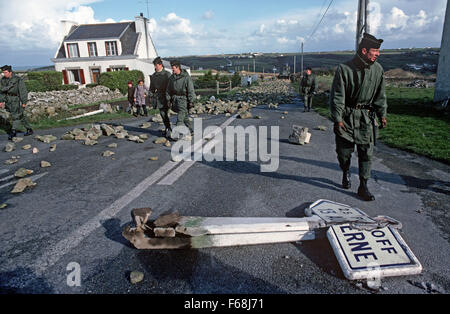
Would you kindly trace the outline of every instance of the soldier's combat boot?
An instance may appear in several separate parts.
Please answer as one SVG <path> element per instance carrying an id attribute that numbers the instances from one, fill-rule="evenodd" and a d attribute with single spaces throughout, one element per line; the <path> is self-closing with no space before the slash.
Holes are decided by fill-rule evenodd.
<path id="1" fill-rule="evenodd" d="M 351 176 L 350 171 L 345 171 L 343 172 L 342 187 L 345 189 L 350 189 L 352 185 L 351 184 Z"/>
<path id="2" fill-rule="evenodd" d="M 360 186 L 358 190 L 358 196 L 365 201 L 369 202 L 371 201 L 375 201 L 375 199 L 374 195 L 372 195 L 368 189 L 367 184 L 367 180 L 365 179 L 360 179 Z"/>
<path id="3" fill-rule="evenodd" d="M 11 129 L 8 135 L 8 140 L 12 141 L 13 138 L 16 137 L 17 133 L 16 135 L 16 131 L 15 129 Z"/>
<path id="4" fill-rule="evenodd" d="M 33 135 L 34 132 L 33 131 L 31 128 L 28 128 L 26 134 L 25 132 L 24 136 L 29 136 Z"/>

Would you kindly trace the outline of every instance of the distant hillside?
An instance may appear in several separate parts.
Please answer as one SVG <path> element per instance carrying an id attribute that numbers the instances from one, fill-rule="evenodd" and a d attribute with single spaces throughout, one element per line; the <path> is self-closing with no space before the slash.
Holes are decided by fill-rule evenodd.
<path id="1" fill-rule="evenodd" d="M 286 54 L 276 53 L 278 54 L 258 54 L 255 58 L 253 54 L 241 54 L 198 56 L 189 56 L 176 58 L 184 64 L 196 70 L 203 69 L 210 69 L 234 71 L 239 70 L 248 70 L 253 71 L 253 66 L 255 60 L 256 72 L 273 72 L 273 68 L 278 74 L 287 64 L 293 73 L 294 67 L 294 54 L 296 57 L 296 72 L 300 72 L 301 66 L 301 55 L 292 53 Z M 406 70 L 424 73 L 435 73 L 439 59 L 439 48 L 424 48 L 422 49 L 387 49 L 382 51 L 379 61 L 386 71 L 399 68 Z M 313 68 L 330 69 L 334 68 L 341 63 L 347 61 L 354 55 L 354 51 L 340 51 L 338 52 L 327 52 L 305 53 L 304 58 L 304 67 L 309 66 Z M 173 60 L 174 58 L 167 58 L 167 60 Z"/>

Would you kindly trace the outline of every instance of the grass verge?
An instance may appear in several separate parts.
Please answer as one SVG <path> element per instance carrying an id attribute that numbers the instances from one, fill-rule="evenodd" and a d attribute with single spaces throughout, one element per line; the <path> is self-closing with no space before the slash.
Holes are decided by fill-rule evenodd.
<path id="1" fill-rule="evenodd" d="M 381 130 L 379 136 L 379 141 L 391 147 L 397 148 L 431 158 L 435 160 L 450 164 L 450 116 L 433 108 L 433 104 L 434 88 L 406 88 L 387 86 L 386 90 L 388 105 L 388 128 Z M 324 116 L 330 118 L 329 101 L 329 97 L 324 94 L 314 96 L 313 107 L 315 111 Z M 294 83 L 294 87 L 298 90 L 298 83 Z"/>

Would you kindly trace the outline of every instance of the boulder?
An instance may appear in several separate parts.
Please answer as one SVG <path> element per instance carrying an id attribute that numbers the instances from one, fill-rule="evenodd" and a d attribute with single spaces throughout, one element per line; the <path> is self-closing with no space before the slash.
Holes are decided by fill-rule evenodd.
<path id="1" fill-rule="evenodd" d="M 16 145 L 13 143 L 7 143 L 5 146 L 4 150 L 6 151 L 4 152 L 11 152 L 15 150 L 16 149 Z"/>
<path id="2" fill-rule="evenodd" d="M 299 145 L 303 145 L 308 144 L 310 139 L 311 135 L 308 131 L 309 131 L 309 129 L 305 127 L 294 125 L 293 128 L 292 133 L 289 138 L 289 142 L 293 144 Z"/>

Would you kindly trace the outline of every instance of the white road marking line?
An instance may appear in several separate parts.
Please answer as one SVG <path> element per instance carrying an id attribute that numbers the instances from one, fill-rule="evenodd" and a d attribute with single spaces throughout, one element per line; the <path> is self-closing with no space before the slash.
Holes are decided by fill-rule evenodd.
<path id="1" fill-rule="evenodd" d="M 158 185 L 169 186 L 174 184 L 189 168 L 193 166 L 197 162 L 194 160 L 192 161 L 186 161 L 179 167 L 171 173 L 158 183 Z M 211 140 L 206 143 L 205 147 L 209 145 L 214 145 L 214 138 L 219 132 L 217 130 L 205 135 L 202 141 L 199 141 L 202 145 L 196 145 L 199 147 L 194 147 L 194 151 L 196 152 L 203 147 L 203 142 L 206 142 L 205 138 L 210 138 Z M 233 122 L 238 117 L 235 115 L 230 118 L 221 125 L 220 128 L 221 131 Z"/>
<path id="2" fill-rule="evenodd" d="M 129 192 L 125 195 L 103 210 L 97 215 L 91 219 L 86 223 L 71 233 L 64 239 L 59 242 L 43 253 L 33 264 L 28 266 L 35 271 L 38 276 L 42 275 L 48 268 L 54 265 L 65 255 L 75 248 L 88 236 L 95 230 L 102 226 L 101 222 L 112 218 L 120 212 L 124 208 L 137 198 L 151 186 L 157 182 L 167 174 L 181 162 L 169 161 L 149 177 L 144 180 Z M 224 123 L 225 126 L 232 122 L 236 117 L 236 115 Z M 194 148 L 199 145 L 203 144 L 204 138 L 193 145 Z"/>
<path id="3" fill-rule="evenodd" d="M 3 178 L 0 179 L 0 182 L 7 181 L 15 177 L 16 176 L 13 175 Z"/>
<path id="4" fill-rule="evenodd" d="M 44 176 L 48 174 L 48 172 L 47 172 L 37 175 L 29 177 L 28 178 L 33 180 L 37 180 Z M 5 184 L 1 186 L 0 185 L 0 189 L 1 189 L 8 186 L 16 184 L 19 181 L 17 180 L 10 182 Z M 13 175 L 12 177 L 14 177 Z"/>

